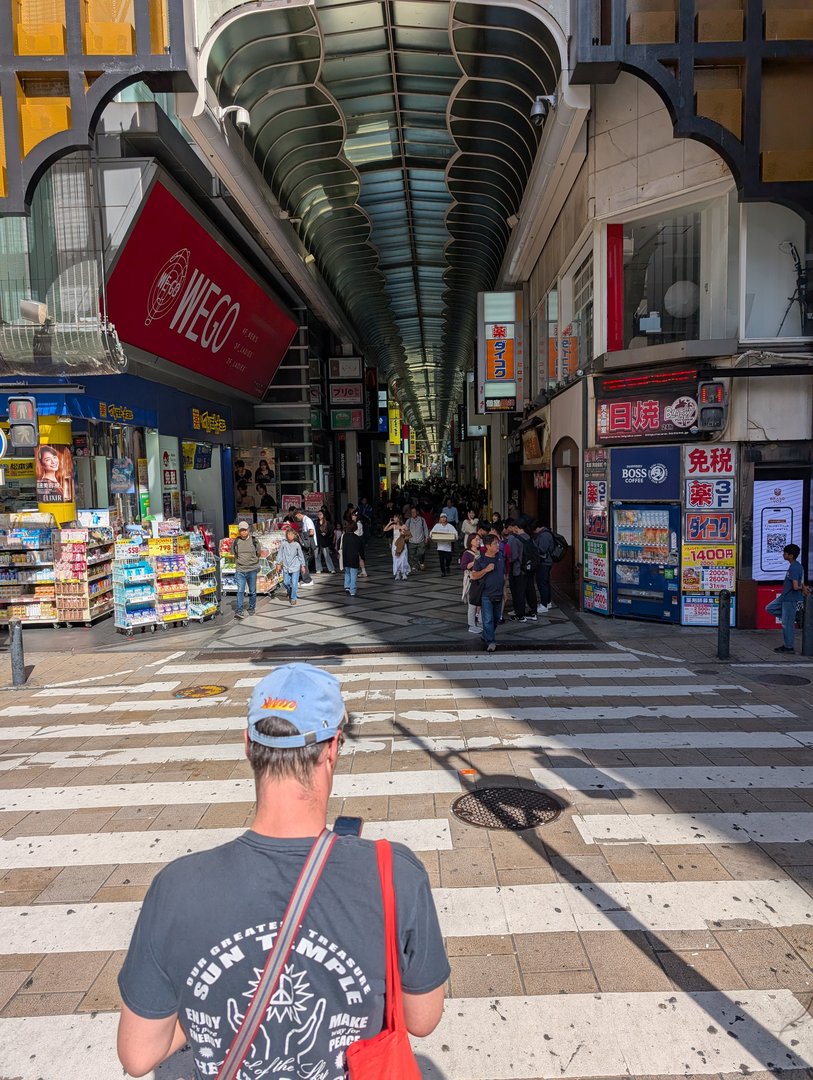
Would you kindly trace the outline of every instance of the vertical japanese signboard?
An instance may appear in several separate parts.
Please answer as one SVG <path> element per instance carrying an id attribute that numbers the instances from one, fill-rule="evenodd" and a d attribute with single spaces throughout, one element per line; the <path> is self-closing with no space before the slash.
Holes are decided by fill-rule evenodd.
<path id="1" fill-rule="evenodd" d="M 518 292 L 478 293 L 478 412 L 515 412 L 522 410 L 524 393 L 523 293 Z"/>
<path id="2" fill-rule="evenodd" d="M 608 482 L 608 452 L 606 448 L 601 447 L 584 450 L 584 524 L 585 528 L 584 555 L 583 610 L 608 615 L 610 608 L 609 595 Z"/>
<path id="3" fill-rule="evenodd" d="M 736 446 L 729 444 L 686 445 L 683 449 L 683 461 L 685 494 L 681 581 L 683 625 L 716 626 L 718 621 L 719 593 L 723 588 L 733 593 L 736 587 L 736 564 L 737 552 L 734 515 L 736 472 Z M 731 614 L 732 626 L 735 619 L 735 602 L 732 597 Z"/>

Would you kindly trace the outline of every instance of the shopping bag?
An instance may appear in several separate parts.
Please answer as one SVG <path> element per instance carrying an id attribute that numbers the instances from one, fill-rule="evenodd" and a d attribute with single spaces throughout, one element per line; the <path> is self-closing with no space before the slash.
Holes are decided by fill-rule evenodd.
<path id="1" fill-rule="evenodd" d="M 421 1073 L 412 1051 L 404 1019 L 396 920 L 396 903 L 392 877 L 392 851 L 388 841 L 376 841 L 378 864 L 384 909 L 384 926 L 386 961 L 386 997 L 383 1030 L 371 1039 L 360 1040 L 347 1047 L 346 1063 L 349 1080 L 421 1080 Z"/>

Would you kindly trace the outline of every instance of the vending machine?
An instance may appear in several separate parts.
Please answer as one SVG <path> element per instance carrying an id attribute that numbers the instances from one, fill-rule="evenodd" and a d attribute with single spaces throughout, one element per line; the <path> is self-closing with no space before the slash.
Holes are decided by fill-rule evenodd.
<path id="1" fill-rule="evenodd" d="M 612 577 L 612 610 L 614 615 L 681 623 L 680 582 L 681 504 L 614 503 L 612 509 L 613 564 Z"/>

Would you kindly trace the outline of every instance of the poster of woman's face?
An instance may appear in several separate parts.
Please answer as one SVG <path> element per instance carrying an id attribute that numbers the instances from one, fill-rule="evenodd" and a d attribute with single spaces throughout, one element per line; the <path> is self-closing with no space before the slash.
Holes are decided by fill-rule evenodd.
<path id="1" fill-rule="evenodd" d="M 59 444 L 39 445 L 35 452 L 36 474 L 36 491 L 38 503 L 67 503 L 73 501 L 73 465 L 72 450 L 70 446 Z"/>

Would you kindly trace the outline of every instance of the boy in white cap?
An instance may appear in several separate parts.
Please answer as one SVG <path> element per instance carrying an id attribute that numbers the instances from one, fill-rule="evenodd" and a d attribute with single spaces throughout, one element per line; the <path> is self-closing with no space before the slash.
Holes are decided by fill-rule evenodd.
<path id="1" fill-rule="evenodd" d="M 245 1015 L 297 880 L 316 839 L 323 831 L 347 714 L 337 678 L 314 666 L 293 663 L 276 669 L 256 686 L 249 704 L 246 752 L 254 773 L 257 800 L 256 815 L 248 832 L 218 848 L 181 857 L 158 873 L 145 899 L 119 980 L 123 1004 L 118 1033 L 118 1057 L 129 1074 L 141 1077 L 189 1041 L 198 1078 L 216 1076 Z M 278 989 L 245 1058 L 244 1075 L 344 1077 L 345 1048 L 355 1040 L 371 1038 L 382 1029 L 386 964 L 382 903 L 375 844 L 351 835 L 336 838 L 296 936 Z M 392 844 L 393 876 L 397 907 L 397 945 L 406 1026 L 414 1036 L 428 1036 L 440 1020 L 449 969 L 428 878 L 421 862 L 403 845 Z"/>

